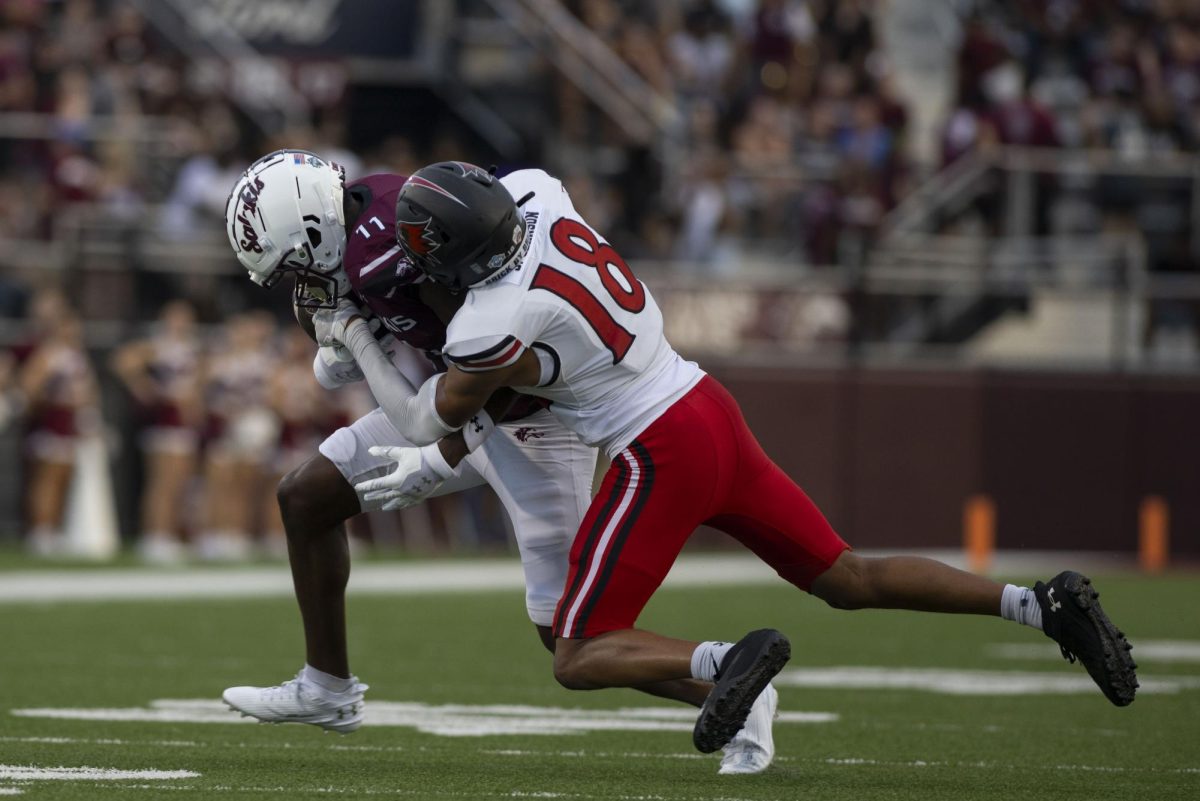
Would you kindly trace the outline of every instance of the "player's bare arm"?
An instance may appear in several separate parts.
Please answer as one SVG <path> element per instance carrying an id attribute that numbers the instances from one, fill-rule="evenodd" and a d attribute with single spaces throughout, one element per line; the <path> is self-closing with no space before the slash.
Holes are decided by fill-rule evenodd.
<path id="1" fill-rule="evenodd" d="M 451 426 L 458 427 L 465 425 L 471 418 L 488 404 L 494 393 L 511 386 L 534 386 L 539 382 L 541 370 L 540 362 L 532 351 L 526 351 L 516 362 L 507 367 L 485 372 L 465 372 L 452 365 L 436 388 L 435 408 L 441 419 Z M 487 410 L 493 419 L 499 419 L 489 407 Z M 512 396 L 506 395 L 510 403 Z"/>

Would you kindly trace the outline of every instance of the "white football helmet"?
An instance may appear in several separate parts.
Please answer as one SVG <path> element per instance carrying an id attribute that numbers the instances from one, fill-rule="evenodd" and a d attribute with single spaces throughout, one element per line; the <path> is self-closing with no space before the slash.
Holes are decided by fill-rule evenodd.
<path id="1" fill-rule="evenodd" d="M 338 299 L 349 291 L 349 282 L 342 268 L 346 239 L 343 203 L 344 169 L 309 152 L 297 150 L 279 150 L 263 157 L 252 164 L 235 184 L 228 200 L 225 221 L 229 240 L 239 261 L 248 271 L 250 279 L 261 286 L 272 287 L 288 271 L 296 276 L 295 304 L 307 308 L 335 307 Z"/>

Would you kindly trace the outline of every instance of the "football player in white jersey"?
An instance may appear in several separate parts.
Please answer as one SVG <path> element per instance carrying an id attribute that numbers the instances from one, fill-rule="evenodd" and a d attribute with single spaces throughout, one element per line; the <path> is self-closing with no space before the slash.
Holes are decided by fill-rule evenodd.
<path id="1" fill-rule="evenodd" d="M 679 641 L 634 628 L 637 617 L 695 528 L 707 523 L 737 538 L 790 582 L 838 608 L 891 608 L 998 616 L 1044 630 L 1073 662 L 1077 656 L 1110 701 L 1119 706 L 1132 702 L 1137 683 L 1128 643 L 1103 612 L 1087 577 L 1067 571 L 1032 589 L 1001 584 L 919 557 L 865 558 L 852 553 L 805 494 L 761 450 L 728 392 L 693 363 L 683 360 L 665 341 L 659 307 L 614 249 L 580 218 L 558 180 L 538 170 L 519 171 L 500 180 L 472 164 L 443 162 L 416 171 L 397 196 L 396 236 L 412 262 L 432 279 L 467 296 L 449 325 L 444 350 L 451 369 L 415 389 L 384 367 L 382 352 L 364 323 L 346 309 L 325 333 L 349 348 L 397 430 L 417 445 L 463 430 L 469 447 L 478 448 L 494 427 L 483 407 L 498 389 L 508 387 L 551 400 L 551 410 L 586 442 L 603 448 L 614 461 L 574 540 L 566 587 L 555 612 L 555 677 L 568 688 L 634 687 L 687 677 L 716 682 L 695 724 L 694 744 L 705 753 L 727 744 L 790 655 L 789 641 L 776 630 L 753 631 L 736 643 Z M 400 459 L 396 472 L 360 485 L 359 491 L 405 495 L 413 460 Z"/>
<path id="2" fill-rule="evenodd" d="M 363 685 L 349 672 L 343 599 L 350 566 L 342 522 L 361 511 L 398 507 L 487 482 L 498 494 L 512 522 L 525 573 L 527 612 L 549 650 L 555 645 L 550 626 L 564 583 L 571 540 L 589 503 L 596 453 L 545 409 L 545 401 L 523 396 L 504 414 L 508 402 L 500 401 L 496 434 L 467 454 L 465 433 L 423 449 L 398 451 L 412 460 L 403 499 L 385 493 L 355 492 L 353 484 L 382 474 L 392 467 L 392 449 L 409 444 L 379 408 L 330 436 L 308 461 L 289 472 L 280 483 L 278 496 L 305 633 L 307 660 L 296 679 L 275 687 L 230 687 L 223 696 L 232 707 L 264 720 L 305 722 L 345 733 L 356 729 L 363 719 Z M 391 232 L 396 199 L 406 176 L 376 174 L 344 185 L 340 170 L 311 153 L 291 150 L 269 154 L 253 164 L 237 182 L 228 202 L 227 223 L 232 248 L 255 282 L 270 287 L 290 272 L 318 287 L 320 298 L 297 294 L 298 305 L 327 305 L 345 295 L 370 308 L 397 340 L 426 353 L 440 370 L 446 323 L 461 297 L 426 279 L 406 261 Z M 770 715 L 759 715 L 731 745 L 721 765 L 724 773 L 764 770 L 773 755 Z M 313 364 L 320 384 L 330 388 L 363 378 L 361 371 L 328 341 Z M 700 705 L 711 686 L 689 679 L 641 688 L 653 694 Z M 316 328 L 327 329 L 337 314 L 327 307 L 315 315 Z M 381 349 L 391 377 L 404 380 Z M 344 306 L 354 314 L 372 314 L 349 302 Z"/>

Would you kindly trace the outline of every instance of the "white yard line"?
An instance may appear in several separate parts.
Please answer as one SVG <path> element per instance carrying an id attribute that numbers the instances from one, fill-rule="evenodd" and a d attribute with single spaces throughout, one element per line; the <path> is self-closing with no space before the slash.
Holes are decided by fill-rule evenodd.
<path id="1" fill-rule="evenodd" d="M 78 744 L 126 746 L 184 747 L 204 747 L 202 743 L 190 741 L 163 740 L 135 741 L 107 738 L 100 739 L 57 737 L 24 737 L 4 736 L 0 738 L 0 742 L 73 745 Z"/>
<path id="2" fill-rule="evenodd" d="M 773 681 L 778 686 L 832 689 L 917 690 L 941 694 L 985 696 L 1025 696 L 1033 694 L 1090 694 L 1096 691 L 1094 682 L 1084 672 L 1015 671 L 864 666 L 832 666 L 834 667 L 785 669 Z M 1140 675 L 1139 694 L 1175 694 L 1183 691 L 1200 689 L 1200 676 L 1186 676 Z"/>
<path id="3" fill-rule="evenodd" d="M 1138 637 L 1134 645 L 1134 656 L 1139 663 L 1145 661 L 1181 663 L 1200 663 L 1200 641 L 1192 640 L 1144 640 Z M 994 643 L 986 647 L 988 653 L 1004 659 L 1016 660 L 1060 661 L 1061 655 L 1058 646 L 1051 643 L 1013 643 Z"/>
<path id="4" fill-rule="evenodd" d="M 153 599 L 157 601 L 211 598 L 257 597 L 290 597 L 293 593 L 291 577 L 286 565 L 259 567 L 155 569 L 139 568 L 17 571 L 0 572 L 0 603 Z M 524 581 L 520 563 L 515 558 L 507 560 L 443 560 L 397 563 L 360 563 L 353 568 L 349 588 L 351 594 L 401 595 L 474 592 L 523 589 Z M 743 551 L 687 555 L 678 560 L 664 584 L 669 587 L 770 585 L 787 586 L 767 565 Z M 1128 568 L 1129 562 L 1111 554 L 1082 555 L 1051 552 L 1000 553 L 994 562 L 997 573 L 1019 575 L 1055 572 L 1062 565 L 1084 570 Z M 962 552 L 951 550 L 919 552 L 957 566 L 963 565 Z M 864 555 L 887 555 L 895 552 L 865 550 Z"/>
<path id="5" fill-rule="evenodd" d="M 126 784 L 116 786 L 122 789 L 194 791 L 208 794 L 227 793 L 327 794 L 333 795 L 403 797 L 432 797 L 478 799 L 534 799 L 539 798 L 608 801 L 784 801 L 784 799 L 748 799 L 743 797 L 722 795 L 688 796 L 653 794 L 608 794 L 598 795 L 589 793 L 515 789 L 505 792 L 481 791 L 460 791 L 431 788 L 414 789 L 406 788 L 375 789 L 361 788 L 350 789 L 332 786 L 320 787 L 301 787 L 238 785 L 199 786 L 195 785 L 158 785 Z"/>
<path id="6" fill-rule="evenodd" d="M 557 736 L 600 731 L 692 731 L 696 713 L 693 709 L 627 708 L 603 710 L 521 705 L 473 705 L 451 704 L 434 705 L 407 702 L 371 701 L 368 726 L 410 727 L 424 733 L 450 737 L 472 737 L 503 734 L 532 734 Z M 235 724 L 258 722 L 231 712 L 221 701 L 206 699 L 158 699 L 143 707 L 107 708 L 35 708 L 10 710 L 12 715 L 27 718 L 134 722 Z M 784 711 L 776 718 L 779 724 L 819 724 L 836 722 L 839 715 L 824 712 Z"/>
<path id="7" fill-rule="evenodd" d="M 292 576 L 285 565 L 265 567 L 218 569 L 212 568 L 183 568 L 175 570 L 115 569 L 50 570 L 0 573 L 0 603 L 103 600 L 156 600 L 249 597 L 292 597 Z M 509 590 L 520 591 L 525 583 L 520 561 L 510 560 L 435 561 L 412 563 L 366 563 L 353 567 L 349 588 L 351 594 L 405 595 Z M 682 559 L 667 582 L 675 586 L 745 585 L 778 581 L 771 569 L 757 560 L 737 553 L 723 557 L 701 556 Z"/>
<path id="8" fill-rule="evenodd" d="M 137 780 L 166 780 L 197 778 L 202 774 L 187 770 L 123 770 L 82 766 L 78 767 L 42 767 L 30 765 L 10 765 L 0 764 L 0 779 L 18 781 L 114 781 Z"/>

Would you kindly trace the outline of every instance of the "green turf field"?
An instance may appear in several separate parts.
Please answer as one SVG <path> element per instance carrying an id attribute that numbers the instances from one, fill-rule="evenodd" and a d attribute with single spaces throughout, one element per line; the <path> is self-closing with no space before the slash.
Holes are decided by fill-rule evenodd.
<path id="1" fill-rule="evenodd" d="M 829 712 L 832 721 L 778 723 L 776 764 L 764 776 L 718 777 L 716 756 L 699 756 L 690 745 L 690 722 L 667 703 L 624 690 L 577 694 L 558 688 L 524 614 L 521 593 L 394 597 L 352 597 L 350 605 L 353 665 L 370 687 L 367 704 L 408 725 L 369 725 L 347 738 L 303 726 L 264 726 L 241 721 L 214 703 L 227 684 L 279 682 L 302 663 L 299 623 L 292 602 L 284 599 L 146 603 L 108 602 L 0 605 L 0 795 L 31 799 L 295 799 L 379 797 L 405 799 L 620 799 L 652 801 L 715 799 L 1005 799 L 1199 799 L 1200 790 L 1200 580 L 1192 574 L 1161 578 L 1097 577 L 1106 607 L 1134 642 L 1145 683 L 1157 678 L 1164 693 L 1141 695 L 1129 709 L 1112 708 L 1097 691 L 1078 694 L 955 695 L 908 689 L 781 686 L 781 712 Z M 898 682 L 937 669 L 1033 672 L 1069 679 L 1083 672 L 1057 658 L 1043 635 L 1005 622 L 893 612 L 836 612 L 782 585 L 741 588 L 663 590 L 642 618 L 644 626 L 692 638 L 735 638 L 749 628 L 773 625 L 793 639 L 792 671 L 836 666 L 881 667 Z M 112 778 L 42 778 L 50 768 L 167 772 Z M 939 687 L 980 679 L 956 672 L 934 678 Z M 669 713 L 603 714 L 622 707 L 656 707 Z M 510 733 L 456 737 L 481 726 L 498 727 Z M 1137 653 L 1138 642 L 1157 642 L 1158 658 Z M 169 718 L 158 722 L 111 720 L 120 714 Z M 66 709 L 104 719 L 47 718 Z M 563 728 L 579 724 L 599 729 L 573 733 Z M 545 708 L 588 709 L 578 715 Z"/>

